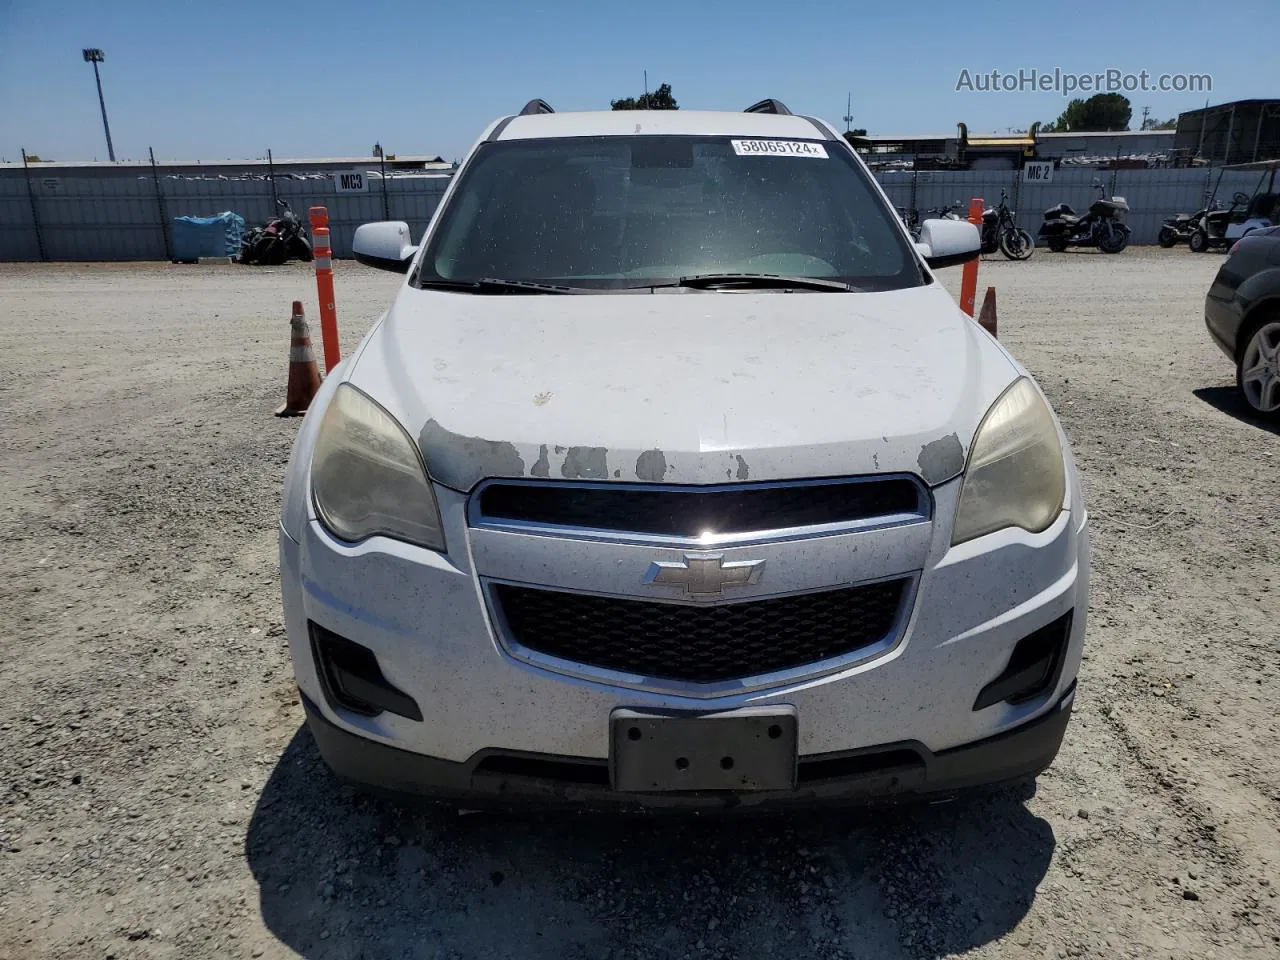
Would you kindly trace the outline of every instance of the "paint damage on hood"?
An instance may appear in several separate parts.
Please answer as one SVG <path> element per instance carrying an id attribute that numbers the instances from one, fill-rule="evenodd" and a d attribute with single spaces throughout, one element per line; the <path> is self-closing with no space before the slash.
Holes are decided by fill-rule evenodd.
<path id="1" fill-rule="evenodd" d="M 488 297 L 404 288 L 351 373 L 351 381 L 387 408 L 418 441 L 432 479 L 462 492 L 491 477 L 701 484 L 912 472 L 934 486 L 962 473 L 973 434 L 990 404 L 1021 371 L 936 285 L 907 290 L 857 294 L 703 293 L 678 295 L 522 296 Z"/>

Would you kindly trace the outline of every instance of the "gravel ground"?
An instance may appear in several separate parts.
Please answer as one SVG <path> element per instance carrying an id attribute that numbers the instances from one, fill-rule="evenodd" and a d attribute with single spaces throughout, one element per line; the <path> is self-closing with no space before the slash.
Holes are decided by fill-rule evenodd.
<path id="1" fill-rule="evenodd" d="M 316 298 L 307 268 L 144 265 L 0 265 L 0 444 L 4 445 L 0 601 L 5 671 L 16 682 L 0 699 L 0 960 L 47 958 L 427 957 L 688 958 L 803 956 L 838 958 L 1280 957 L 1280 765 L 1278 721 L 1280 437 L 1244 417 L 1232 391 L 1233 372 L 1203 331 L 1201 299 L 1222 257 L 1135 248 L 1119 256 L 1038 253 L 1029 263 L 984 262 L 981 281 L 999 287 L 1001 336 L 1044 385 L 1074 442 L 1094 520 L 1093 610 L 1076 716 L 1058 762 L 1031 788 L 918 809 L 760 820 L 660 820 L 475 816 L 357 796 L 330 778 L 302 724 L 282 631 L 274 545 L 280 481 L 297 422 L 269 415 L 283 398 L 289 300 Z M 337 297 L 350 350 L 399 280 L 342 262 Z"/>

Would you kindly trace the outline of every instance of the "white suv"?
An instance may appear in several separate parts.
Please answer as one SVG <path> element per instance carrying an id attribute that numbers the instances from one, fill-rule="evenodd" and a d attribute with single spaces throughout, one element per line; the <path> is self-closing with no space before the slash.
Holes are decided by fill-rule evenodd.
<path id="1" fill-rule="evenodd" d="M 1087 612 L 1088 520 L 1067 443 L 1038 386 L 998 343 L 959 310 L 931 270 L 977 256 L 977 229 L 966 223 L 928 220 L 914 245 L 865 166 L 832 127 L 767 100 L 742 113 L 632 112 L 559 114 L 538 101 L 492 124 L 464 161 L 419 246 L 401 222 L 364 225 L 354 239 L 358 260 L 408 273 L 389 310 L 323 386 L 302 426 L 288 470 L 279 538 L 284 606 L 297 681 L 319 750 L 335 772 L 356 780 L 474 804 L 479 799 L 708 807 L 925 795 L 1037 774 L 1056 756 L 1071 710 Z"/>

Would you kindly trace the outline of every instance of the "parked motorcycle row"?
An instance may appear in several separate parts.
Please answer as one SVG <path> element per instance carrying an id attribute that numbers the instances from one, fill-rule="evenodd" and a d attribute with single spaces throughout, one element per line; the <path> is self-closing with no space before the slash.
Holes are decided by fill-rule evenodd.
<path id="1" fill-rule="evenodd" d="M 276 201 L 282 213 L 262 226 L 249 229 L 242 239 L 238 262 L 243 264 L 262 265 L 280 265 L 294 258 L 307 262 L 314 260 L 311 243 L 301 222 L 292 211 L 287 201 L 281 199 Z"/>
<path id="2" fill-rule="evenodd" d="M 998 249 L 1006 258 L 1013 260 L 1027 260 L 1034 251 L 1035 241 L 1028 231 L 1017 226 L 1015 213 L 1008 205 L 1006 192 L 1002 190 L 999 205 L 983 210 L 981 229 L 981 252 L 985 254 L 995 253 Z M 924 219 L 942 219 L 961 220 L 965 219 L 958 210 L 963 210 L 963 204 L 957 200 L 954 204 L 925 211 Z M 898 212 L 913 239 L 919 240 L 920 234 L 919 219 L 916 212 L 898 208 Z"/>
<path id="3" fill-rule="evenodd" d="M 1084 213 L 1078 213 L 1067 203 L 1060 203 L 1045 211 L 1037 234 L 1051 252 L 1061 252 L 1070 247 L 1093 247 L 1108 253 L 1120 253 L 1130 243 L 1131 231 L 1124 221 L 1130 207 L 1123 197 L 1108 197 L 1101 184 L 1094 183 L 1099 195 Z M 999 202 L 983 211 L 981 229 L 982 253 L 989 254 L 999 251 L 1009 260 L 1026 260 L 1033 254 L 1037 241 L 1028 231 L 1017 225 L 1016 214 L 1009 204 L 1007 193 L 1002 190 Z M 964 219 L 957 210 L 963 206 L 958 202 L 950 206 L 927 211 L 924 218 Z M 916 212 L 899 209 L 898 213 L 913 238 L 919 239 L 919 223 Z"/>
<path id="4" fill-rule="evenodd" d="M 1252 199 L 1242 192 L 1235 192 L 1228 207 L 1216 202 L 1192 214 L 1181 214 L 1165 218 L 1157 239 L 1160 247 L 1171 248 L 1185 241 L 1192 252 L 1201 252 L 1227 248 L 1252 231 L 1271 227 L 1280 195 L 1268 192 L 1256 194 Z"/>

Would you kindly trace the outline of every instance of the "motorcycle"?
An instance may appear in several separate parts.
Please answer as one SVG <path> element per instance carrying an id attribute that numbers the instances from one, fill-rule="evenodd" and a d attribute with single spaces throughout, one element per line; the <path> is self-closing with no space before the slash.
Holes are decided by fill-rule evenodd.
<path id="1" fill-rule="evenodd" d="M 1256 195 L 1252 201 L 1242 191 L 1233 195 L 1231 207 L 1212 209 L 1205 213 L 1188 239 L 1189 248 L 1194 252 L 1206 252 L 1212 248 L 1226 248 L 1251 231 L 1271 226 L 1273 222 L 1270 217 L 1276 204 L 1277 195 L 1268 193 Z"/>
<path id="2" fill-rule="evenodd" d="M 272 219 L 266 225 L 248 230 L 243 237 L 240 250 L 239 262 L 243 264 L 281 265 L 293 256 L 307 263 L 313 261 L 313 253 L 310 241 L 301 222 L 292 211 L 287 201 L 281 199 L 276 202 L 282 210 L 280 216 Z"/>
<path id="3" fill-rule="evenodd" d="M 1062 252 L 1070 246 L 1094 247 L 1106 253 L 1114 254 L 1123 251 L 1128 245 L 1131 231 L 1123 221 L 1130 207 L 1124 198 L 1116 196 L 1107 199 L 1105 188 L 1095 182 L 1094 186 L 1100 193 L 1085 215 L 1079 215 L 1065 202 L 1045 210 L 1043 221 L 1039 229 L 1039 235 L 1045 238 L 1048 248 L 1054 252 Z"/>
<path id="4" fill-rule="evenodd" d="M 1016 226 L 1016 215 L 1007 202 L 1007 193 L 1002 189 L 999 203 L 996 207 L 985 209 L 982 216 L 981 239 L 981 252 L 985 254 L 993 253 L 998 249 L 1007 258 L 1013 260 L 1027 260 L 1034 251 L 1035 241 L 1028 231 Z"/>
<path id="5" fill-rule="evenodd" d="M 914 210 L 909 211 L 905 208 L 899 207 L 894 207 L 902 223 L 913 240 L 918 240 L 920 234 L 918 213 Z"/>
<path id="6" fill-rule="evenodd" d="M 1157 238 L 1158 245 L 1166 249 L 1171 248 L 1180 243 L 1189 241 L 1198 228 L 1203 217 L 1209 212 L 1209 208 L 1204 208 L 1192 214 L 1178 214 L 1163 220 Z"/>
<path id="7" fill-rule="evenodd" d="M 957 221 L 961 221 L 965 219 L 964 215 L 956 210 L 957 207 L 963 208 L 959 200 L 952 204 L 927 210 L 923 219 L 943 219 Z"/>
<path id="8" fill-rule="evenodd" d="M 919 241 L 922 221 L 929 219 L 946 219 L 958 221 L 965 219 L 960 214 L 956 213 L 954 207 L 959 206 L 959 201 L 953 204 L 927 210 L 922 219 L 917 211 L 913 210 L 909 211 L 900 207 L 895 208 L 901 221 L 914 241 Z"/>

